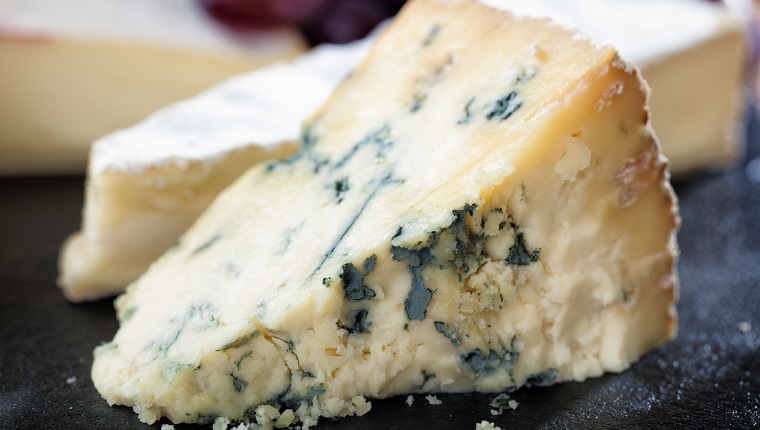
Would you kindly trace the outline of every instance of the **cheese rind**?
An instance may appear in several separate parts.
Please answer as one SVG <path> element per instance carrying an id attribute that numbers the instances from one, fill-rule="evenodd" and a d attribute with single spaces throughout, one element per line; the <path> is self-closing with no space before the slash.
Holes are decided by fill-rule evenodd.
<path id="1" fill-rule="evenodd" d="M 283 63 L 236 77 L 187 101 L 164 108 L 137 125 L 105 136 L 93 144 L 88 174 L 82 229 L 67 240 L 61 251 L 59 283 L 68 299 L 73 301 L 92 300 L 120 292 L 176 241 L 218 194 L 248 168 L 258 162 L 291 154 L 298 149 L 297 139 L 302 121 L 325 100 L 352 67 L 361 60 L 368 41 L 344 47 L 328 46 L 320 47 L 290 63 Z"/>
<path id="2" fill-rule="evenodd" d="M 159 2 L 148 0 L 77 0 L 64 3 L 53 0 L 0 0 L 0 62 L 4 66 L 0 80 L 0 97 L 4 102 L 0 107 L 0 175 L 84 173 L 90 146 L 94 140 L 117 129 L 130 126 L 154 111 L 170 103 L 187 98 L 233 75 L 298 54 L 306 48 L 303 38 L 292 28 L 256 32 L 244 37 L 231 34 L 207 17 L 198 3 L 184 0 L 166 0 Z"/>
<path id="3" fill-rule="evenodd" d="M 620 371 L 675 334 L 676 250 L 674 235 L 678 220 L 666 167 L 647 119 L 646 89 L 635 69 L 618 58 L 615 49 L 597 46 L 577 34 L 542 20 L 516 18 L 471 1 L 416 0 L 408 4 L 356 71 L 306 124 L 301 152 L 288 159 L 254 167 L 220 195 L 198 222 L 116 301 L 121 327 L 112 342 L 97 349 L 91 377 L 108 403 L 130 405 L 150 424 L 164 415 L 174 422 L 198 422 L 211 415 L 247 421 L 263 403 L 293 409 L 310 405 L 323 416 L 342 416 L 356 396 L 381 397 L 412 392 L 500 391 L 529 384 L 548 384 Z"/>

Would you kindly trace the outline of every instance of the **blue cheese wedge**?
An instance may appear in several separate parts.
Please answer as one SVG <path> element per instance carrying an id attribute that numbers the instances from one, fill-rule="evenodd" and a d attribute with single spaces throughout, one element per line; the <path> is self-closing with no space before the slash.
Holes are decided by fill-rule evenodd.
<path id="1" fill-rule="evenodd" d="M 192 96 L 229 77 L 301 53 L 306 43 L 296 30 L 289 28 L 234 35 L 207 16 L 199 1 L 174 0 L 0 0 L 0 101 L 0 175 L 72 173 L 84 173 L 91 144 L 96 139 L 117 129 L 131 126 L 160 107 Z"/>
<path id="2" fill-rule="evenodd" d="M 368 57 L 304 125 L 302 150 L 290 158 L 255 166 L 218 197 L 187 233 L 115 302 L 121 326 L 112 341 L 97 348 L 92 371 L 93 383 L 109 404 L 130 405 L 147 424 L 164 416 L 174 422 L 212 422 L 216 417 L 271 422 L 282 414 L 290 423 L 367 412 L 366 400 L 413 392 L 497 392 L 522 386 L 580 380 L 622 370 L 675 334 L 677 212 L 665 162 L 648 121 L 647 90 L 636 69 L 619 58 L 616 51 L 545 20 L 517 17 L 470 0 L 417 0 L 410 2 L 373 47 Z"/>
<path id="3" fill-rule="evenodd" d="M 105 136 L 94 143 L 89 165 L 82 229 L 67 240 L 61 252 L 59 283 L 68 299 L 75 302 L 100 298 L 122 292 L 125 286 L 142 274 L 151 263 L 173 245 L 178 238 L 221 191 L 251 166 L 261 161 L 293 154 L 299 147 L 298 138 L 302 121 L 324 101 L 338 84 L 363 57 L 369 41 L 347 46 L 322 46 L 289 63 L 283 63 L 235 77 L 189 100 L 164 108 L 137 125 Z"/>

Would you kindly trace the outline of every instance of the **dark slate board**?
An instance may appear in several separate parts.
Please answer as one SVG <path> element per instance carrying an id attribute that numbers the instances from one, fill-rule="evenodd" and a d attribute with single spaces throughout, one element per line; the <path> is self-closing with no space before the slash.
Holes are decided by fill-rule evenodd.
<path id="1" fill-rule="evenodd" d="M 432 407 L 418 394 L 412 407 L 405 405 L 403 396 L 374 402 L 371 413 L 338 421 L 323 420 L 318 429 L 473 429 L 476 422 L 487 419 L 506 429 L 574 428 L 601 429 L 638 428 L 744 428 L 760 426 L 760 174 L 754 183 L 746 165 L 754 158 L 760 171 L 760 124 L 754 119 L 749 124 L 749 150 L 744 162 L 735 168 L 676 184 L 684 223 L 678 237 L 682 252 L 679 268 L 682 277 L 679 338 L 644 357 L 628 371 L 583 382 L 519 390 L 512 395 L 520 407 L 492 417 L 488 404 L 494 395 L 478 394 L 438 395 L 444 404 Z M 0 429 L 148 429 L 128 407 L 108 407 L 93 388 L 89 375 L 92 349 L 100 342 L 110 340 L 117 327 L 110 299 L 86 305 L 69 305 L 55 286 L 57 254 L 62 240 L 79 227 L 84 178 L 67 178 L 0 178 Z M 741 321 L 751 323 L 752 329 L 746 334 L 737 327 Z"/>

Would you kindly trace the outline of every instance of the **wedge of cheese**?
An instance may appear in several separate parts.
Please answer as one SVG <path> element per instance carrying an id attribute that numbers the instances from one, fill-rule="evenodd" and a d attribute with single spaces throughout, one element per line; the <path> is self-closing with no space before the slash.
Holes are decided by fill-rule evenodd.
<path id="1" fill-rule="evenodd" d="M 84 173 L 90 146 L 94 140 L 117 129 L 133 125 L 152 112 L 170 103 L 190 97 L 228 77 L 302 52 L 306 46 L 302 38 L 294 29 L 263 31 L 246 35 L 231 35 L 207 17 L 197 1 L 178 0 L 0 0 L 0 101 L 0 175 L 23 174 Z"/>
<path id="2" fill-rule="evenodd" d="M 302 121 L 318 107 L 338 84 L 365 55 L 367 41 L 344 47 L 325 45 L 290 63 L 284 63 L 236 77 L 192 99 L 160 110 L 136 126 L 105 136 L 94 143 L 89 166 L 82 229 L 67 240 L 61 252 L 59 283 L 68 299 L 75 301 L 94 299 L 122 292 L 124 287 L 143 273 L 152 262 L 167 250 L 221 191 L 251 166 L 263 160 L 291 155 L 299 148 L 298 137 Z"/>
<path id="3" fill-rule="evenodd" d="M 578 380 L 622 370 L 676 333 L 675 231 L 679 221 L 666 165 L 648 121 L 647 90 L 634 67 L 619 58 L 616 51 L 542 19 L 519 18 L 469 0 L 416 0 L 407 4 L 361 65 L 304 126 L 303 149 L 294 157 L 253 167 L 219 196 L 188 232 L 115 302 L 121 325 L 112 342 L 97 347 L 92 372 L 94 384 L 109 404 L 130 405 L 147 424 L 165 416 L 174 422 L 209 422 L 213 417 L 270 422 L 283 408 L 284 421 L 310 424 L 320 416 L 332 417 L 367 411 L 365 399 L 411 392 L 501 391 L 526 385 Z"/>

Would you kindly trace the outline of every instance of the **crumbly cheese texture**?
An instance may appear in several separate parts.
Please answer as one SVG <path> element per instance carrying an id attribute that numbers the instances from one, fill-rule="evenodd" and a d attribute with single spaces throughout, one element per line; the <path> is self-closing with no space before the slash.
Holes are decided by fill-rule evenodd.
<path id="1" fill-rule="evenodd" d="M 316 49 L 289 63 L 283 63 L 235 77 L 189 100 L 164 108 L 137 125 L 105 136 L 94 143 L 89 164 L 82 229 L 67 240 L 61 252 L 59 283 L 67 298 L 75 302 L 96 299 L 122 292 L 125 286 L 144 272 L 150 264 L 168 249 L 221 191 L 255 163 L 292 154 L 299 148 L 298 138 L 302 121 L 318 107 L 365 54 L 369 41 L 346 46 L 327 45 Z"/>
<path id="2" fill-rule="evenodd" d="M 0 169 L 0 175 L 74 173 L 84 173 L 90 146 L 94 140 L 117 129 L 130 126 L 167 104 L 187 98 L 229 77 L 281 59 L 293 57 L 304 50 L 305 42 L 298 32 L 289 28 L 238 35 L 231 33 L 207 16 L 199 2 L 183 0 L 73 0 L 62 2 L 55 0 L 0 0 L 0 63 L 3 69 L 0 79 Z"/>
<path id="3" fill-rule="evenodd" d="M 597 46 L 584 37 L 543 20 L 519 18 L 469 0 L 416 0 L 409 3 L 375 45 L 366 60 L 304 126 L 303 149 L 294 157 L 253 167 L 219 197 L 190 230 L 115 302 L 121 327 L 112 341 L 96 349 L 91 378 L 108 403 L 131 406 L 149 424 L 164 416 L 175 422 L 206 422 L 219 415 L 234 421 L 254 420 L 264 405 L 295 412 L 294 422 L 302 418 L 298 410 L 329 417 L 361 412 L 362 400 L 415 392 L 496 392 L 522 386 L 583 379 L 622 370 L 676 333 L 675 233 L 678 218 L 666 166 L 648 122 L 646 88 L 633 67 L 619 59 L 614 48 Z"/>

